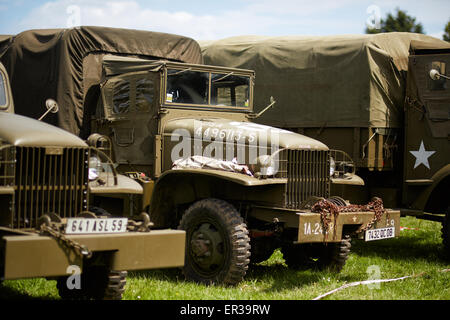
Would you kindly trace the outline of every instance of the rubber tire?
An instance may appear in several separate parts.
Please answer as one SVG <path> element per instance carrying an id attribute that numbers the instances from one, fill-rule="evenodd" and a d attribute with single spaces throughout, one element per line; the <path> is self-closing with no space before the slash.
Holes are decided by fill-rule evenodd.
<path id="1" fill-rule="evenodd" d="M 351 239 L 348 235 L 338 243 L 333 243 L 329 244 L 329 247 L 325 249 L 323 254 L 321 258 L 319 258 L 319 269 L 324 270 L 326 269 L 332 272 L 338 273 L 342 271 L 343 267 L 344 267 L 349 256 L 351 249 Z"/>
<path id="2" fill-rule="evenodd" d="M 67 276 L 61 277 L 57 279 L 57 287 L 60 297 L 65 300 L 121 300 L 125 290 L 127 271 L 115 271 L 109 270 L 105 267 L 99 267 L 91 267 L 86 271 L 81 274 L 81 289 L 69 289 L 67 286 Z"/>
<path id="3" fill-rule="evenodd" d="M 444 219 L 442 223 L 442 237 L 444 248 L 446 254 L 450 259 L 450 206 L 449 206 L 446 211 Z"/>
<path id="4" fill-rule="evenodd" d="M 347 236 L 338 243 L 328 243 L 324 244 L 320 243 L 293 245 L 286 245 L 282 247 L 283 256 L 288 267 L 297 270 L 315 269 L 322 270 L 327 270 L 332 272 L 339 273 L 344 267 L 350 253 L 351 247 L 351 238 Z"/>
<path id="5" fill-rule="evenodd" d="M 187 280 L 205 284 L 212 284 L 235 285 L 242 281 L 247 271 L 250 260 L 250 241 L 247 227 L 238 211 L 230 204 L 222 200 L 209 198 L 197 201 L 186 210 L 180 222 L 178 229 L 186 231 L 186 247 L 185 264 L 183 268 L 184 275 Z M 196 263 L 194 255 L 191 251 L 191 243 L 194 232 L 203 224 L 208 224 L 214 227 L 220 237 L 223 260 L 214 270 L 208 270 Z M 213 254 L 220 251 L 216 249 Z"/>

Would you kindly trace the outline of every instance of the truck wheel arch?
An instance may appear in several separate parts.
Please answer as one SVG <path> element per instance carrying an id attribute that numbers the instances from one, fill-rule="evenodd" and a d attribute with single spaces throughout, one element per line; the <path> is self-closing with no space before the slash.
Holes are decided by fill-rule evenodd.
<path id="1" fill-rule="evenodd" d="M 417 203 L 422 203 L 422 206 L 420 206 L 425 212 L 434 213 L 444 213 L 450 204 L 450 200 L 448 198 L 448 192 L 450 189 L 450 164 L 448 164 L 435 173 L 432 178 L 433 183 L 423 194 L 423 196 L 419 197 Z"/>
<path id="2" fill-rule="evenodd" d="M 227 172 L 223 172 L 216 170 L 193 169 L 191 170 L 169 170 L 163 173 L 156 182 L 151 198 L 149 209 L 150 218 L 156 227 L 167 227 L 176 228 L 185 209 L 195 201 L 207 198 L 218 198 L 229 202 L 250 200 L 255 192 L 259 193 L 264 191 L 271 192 L 275 188 L 285 186 L 282 184 L 275 184 L 271 183 L 254 185 L 245 175 L 238 173 L 231 175 Z"/>

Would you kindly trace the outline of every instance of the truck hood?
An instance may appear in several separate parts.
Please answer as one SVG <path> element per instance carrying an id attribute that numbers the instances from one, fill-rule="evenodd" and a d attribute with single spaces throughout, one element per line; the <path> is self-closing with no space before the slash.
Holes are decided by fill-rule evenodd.
<path id="1" fill-rule="evenodd" d="M 72 134 L 64 130 L 40 121 L 31 118 L 4 112 L 0 112 L 0 139 L 7 143 L 17 146 L 26 146 L 43 147 L 47 146 L 70 147 L 86 147 L 87 145 L 83 140 Z"/>
<path id="2" fill-rule="evenodd" d="M 222 135 L 224 143 L 226 140 L 233 141 L 241 141 L 241 144 L 245 140 L 245 144 L 256 143 L 270 147 L 272 143 L 278 143 L 279 149 L 286 148 L 300 150 L 329 150 L 326 145 L 316 140 L 297 133 L 277 128 L 250 122 L 242 122 L 219 118 L 206 118 L 200 119 L 182 118 L 172 120 L 167 123 L 164 130 L 164 134 L 173 134 L 176 129 L 183 129 L 188 131 L 191 137 L 199 137 L 199 128 L 201 128 L 204 140 L 206 137 L 214 140 L 215 136 Z"/>

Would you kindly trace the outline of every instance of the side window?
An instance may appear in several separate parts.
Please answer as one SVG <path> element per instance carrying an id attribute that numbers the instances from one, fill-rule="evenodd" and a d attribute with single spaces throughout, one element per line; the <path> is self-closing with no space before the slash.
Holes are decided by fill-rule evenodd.
<path id="1" fill-rule="evenodd" d="M 126 80 L 122 80 L 115 83 L 113 91 L 113 114 L 124 114 L 129 112 L 130 106 L 130 82 Z"/>
<path id="2" fill-rule="evenodd" d="M 434 80 L 432 80 L 429 76 L 428 78 L 428 88 L 433 91 L 441 90 L 445 90 L 449 87 L 448 86 L 446 79 L 442 77 L 440 79 Z M 446 75 L 446 64 L 445 62 L 437 61 L 433 61 L 431 64 L 431 68 L 429 68 L 429 70 L 433 69 L 437 70 L 440 74 Z"/>
<path id="3" fill-rule="evenodd" d="M 102 90 L 105 101 L 105 114 L 107 118 L 120 118 L 120 117 L 143 112 L 151 112 L 156 103 L 155 98 L 155 91 L 157 87 L 156 80 L 157 74 L 142 73 L 140 74 L 135 74 L 123 75 L 109 79 Z"/>
<path id="4" fill-rule="evenodd" d="M 136 111 L 141 112 L 149 111 L 153 103 L 154 97 L 154 84 L 152 80 L 147 78 L 136 79 Z"/>
<path id="5" fill-rule="evenodd" d="M 0 72 L 0 108 L 3 109 L 7 107 L 6 88 L 5 78 L 2 72 Z"/>

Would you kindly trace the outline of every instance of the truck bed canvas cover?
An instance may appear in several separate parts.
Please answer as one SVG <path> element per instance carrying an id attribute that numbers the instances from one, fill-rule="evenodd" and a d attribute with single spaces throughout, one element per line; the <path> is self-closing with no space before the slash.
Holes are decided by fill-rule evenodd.
<path id="1" fill-rule="evenodd" d="M 213 41 L 201 42 L 204 63 L 208 64 L 251 69 L 256 71 L 254 106 L 257 112 L 268 104 L 271 95 L 277 102 L 275 108 L 264 113 L 258 121 L 269 125 L 285 127 L 400 127 L 402 117 L 410 44 L 411 40 L 418 40 L 434 45 L 442 45 L 443 41 L 426 35 L 410 33 L 386 33 L 374 35 L 297 36 L 270 37 L 260 36 L 242 36 Z"/>
<path id="2" fill-rule="evenodd" d="M 111 54 L 160 59 L 192 63 L 202 63 L 200 48 L 197 42 L 190 38 L 177 35 L 155 32 L 137 30 L 87 26 L 68 29 L 58 29 L 28 30 L 14 36 L 0 36 L 0 58 L 9 73 L 12 87 L 16 113 L 38 119 L 45 111 L 45 99 L 52 98 L 59 102 L 60 110 L 57 114 L 50 114 L 43 120 L 79 135 L 83 116 L 83 106 L 87 88 L 87 81 L 91 84 L 102 77 L 95 72 L 101 71 L 101 55 Z"/>

